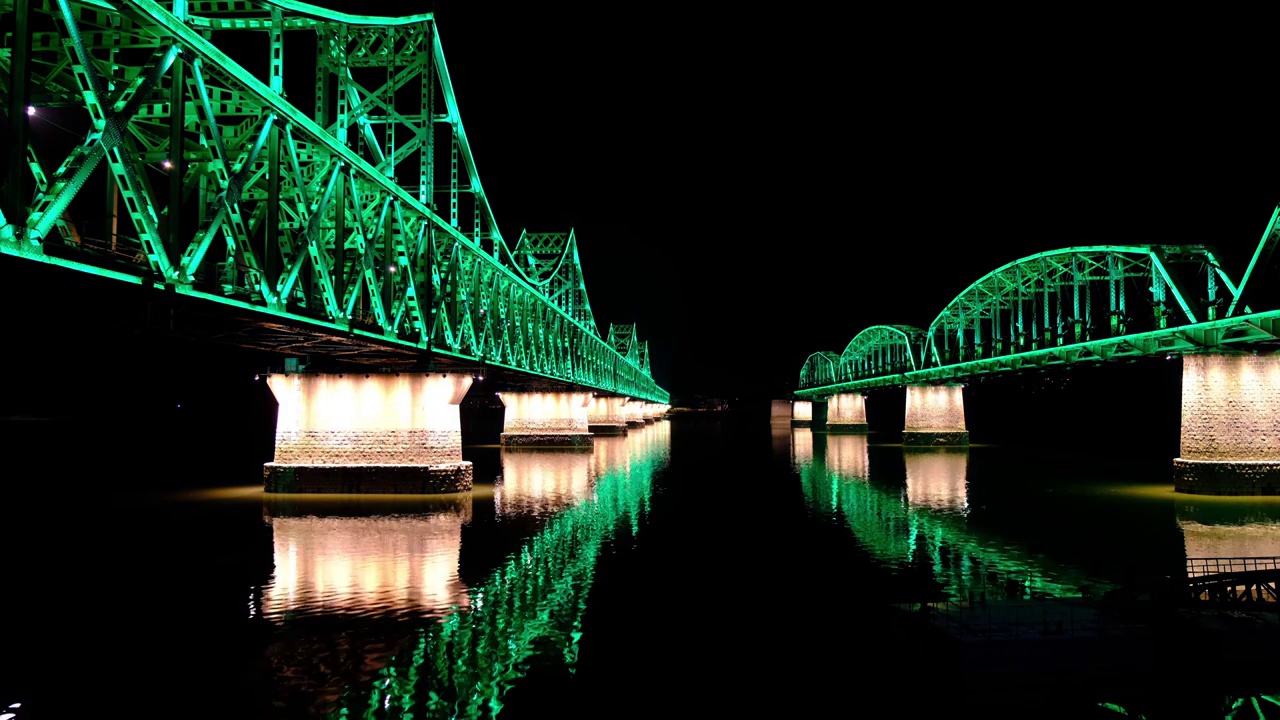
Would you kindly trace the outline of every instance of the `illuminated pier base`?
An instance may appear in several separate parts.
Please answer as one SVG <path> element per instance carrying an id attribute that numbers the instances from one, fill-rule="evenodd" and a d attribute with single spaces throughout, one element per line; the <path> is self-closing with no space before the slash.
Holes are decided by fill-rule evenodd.
<path id="1" fill-rule="evenodd" d="M 842 393 L 828 398 L 826 426 L 828 434 L 864 434 L 868 432 L 868 426 L 865 410 L 865 397 L 859 393 Z"/>
<path id="2" fill-rule="evenodd" d="M 934 386 L 908 385 L 906 392 L 906 408 L 903 439 L 903 444 L 909 446 L 968 446 L 969 436 L 965 424 L 962 387 L 957 385 Z"/>
<path id="3" fill-rule="evenodd" d="M 592 398 L 591 393 L 573 392 L 502 392 L 497 394 L 505 406 L 504 425 L 499 444 L 506 446 L 541 447 L 591 447 L 592 437 L 588 427 L 588 406 Z"/>
<path id="4" fill-rule="evenodd" d="M 812 402 L 805 400 L 797 400 L 792 402 L 791 425 L 798 428 L 807 428 L 811 427 L 812 421 Z"/>
<path id="5" fill-rule="evenodd" d="M 1177 492 L 1225 495 L 1280 495 L 1280 354 L 1260 355 L 1228 355 L 1210 354 L 1184 356 L 1182 395 L 1181 457 L 1174 460 L 1174 484 Z"/>
<path id="6" fill-rule="evenodd" d="M 654 403 L 644 402 L 641 406 L 641 413 L 644 423 L 651 423 L 655 422 L 656 416 L 656 406 Z"/>
<path id="7" fill-rule="evenodd" d="M 628 427 L 639 427 L 645 424 L 643 413 L 644 402 L 633 398 L 628 398 L 622 407 L 624 419 Z"/>
<path id="8" fill-rule="evenodd" d="M 433 493 L 466 491 L 472 487 L 472 464 L 462 460 L 459 406 L 472 381 L 471 376 L 412 373 L 365 375 L 357 374 L 272 374 L 266 380 L 278 403 L 274 462 L 264 465 L 264 488 L 269 493 Z"/>
<path id="9" fill-rule="evenodd" d="M 616 435 L 626 434 L 627 424 L 623 408 L 627 398 L 623 397 L 593 397 L 588 407 L 588 431 L 597 436 Z"/>
<path id="10" fill-rule="evenodd" d="M 772 425 L 776 425 L 789 427 L 792 413 L 791 401 L 787 400 L 771 400 L 770 421 Z"/>

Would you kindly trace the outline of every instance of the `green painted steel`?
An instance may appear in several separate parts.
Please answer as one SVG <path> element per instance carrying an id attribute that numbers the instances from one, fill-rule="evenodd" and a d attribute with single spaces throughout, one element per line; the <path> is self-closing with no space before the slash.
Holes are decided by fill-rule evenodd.
<path id="1" fill-rule="evenodd" d="M 797 396 L 814 398 L 875 387 L 959 380 L 979 374 L 1131 356 L 1218 351 L 1278 340 L 1280 310 L 1256 311 L 1240 300 L 1243 286 L 1227 274 L 1213 249 L 1207 246 L 1128 245 L 1072 247 L 1033 255 L 1002 266 L 970 285 L 943 309 L 926 330 L 904 326 L 874 326 L 858 334 L 845 349 L 831 379 L 831 370 L 819 371 L 812 355 L 802 368 Z M 1254 257 L 1268 257 L 1275 233 L 1270 224 Z"/>
<path id="2" fill-rule="evenodd" d="M 42 132 L 28 133 L 26 173 L 7 183 L 0 215 L 0 252 L 254 311 L 262 319 L 283 318 L 303 327 L 484 364 L 664 404 L 670 399 L 649 373 L 647 346 L 633 338 L 625 353 L 599 332 L 589 304 L 574 233 L 523 233 L 511 248 L 498 229 L 460 118 L 436 23 L 430 13 L 390 19 L 344 14 L 289 0 L 58 0 L 0 4 L 3 14 L 27 13 L 18 25 L 32 30 L 28 51 L 15 36 L 0 58 L 6 108 L 33 108 L 9 124 L 38 123 Z M 288 50 L 315 42 L 314 65 L 287 74 Z M 315 92 L 285 99 L 300 71 Z M 67 154 L 63 137 L 47 137 L 60 131 L 75 135 L 77 145 Z"/>

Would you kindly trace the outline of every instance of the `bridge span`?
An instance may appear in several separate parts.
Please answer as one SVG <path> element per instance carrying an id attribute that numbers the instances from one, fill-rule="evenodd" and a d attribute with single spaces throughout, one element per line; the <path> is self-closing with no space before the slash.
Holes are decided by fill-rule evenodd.
<path id="1" fill-rule="evenodd" d="M 813 352 L 803 364 L 791 411 L 794 426 L 824 425 L 829 433 L 867 432 L 863 391 L 881 387 L 906 387 L 905 445 L 967 445 L 963 382 L 977 376 L 1036 368 L 1148 356 L 1181 357 L 1183 362 L 1182 451 L 1173 468 L 1178 491 L 1223 494 L 1280 494 L 1280 283 L 1274 250 L 1280 242 L 1277 207 L 1243 274 L 1233 277 L 1216 248 L 1206 245 L 1115 245 L 1070 247 L 1021 258 L 990 272 L 964 289 L 925 328 L 908 325 L 875 325 L 856 334 L 842 352 Z"/>
<path id="2" fill-rule="evenodd" d="M 594 433 L 616 434 L 662 415 L 670 396 L 651 377 L 648 348 L 630 324 L 598 328 L 584 281 L 576 232 L 521 232 L 512 243 L 500 232 L 463 126 L 436 22 L 431 14 L 376 18 L 331 11 L 293 0 L 0 0 L 7 46 L 0 56 L 0 102 L 7 128 L 0 208 L 0 247 L 5 273 L 22 273 L 27 262 L 66 269 L 69 284 L 94 276 L 191 304 L 207 319 L 208 334 L 287 357 L 287 369 L 266 379 L 280 404 L 275 459 L 265 470 L 268 490 L 362 490 L 375 472 L 392 492 L 469 488 L 472 468 L 461 459 L 459 404 L 474 382 L 486 377 L 499 380 L 506 417 L 503 444 L 589 446 Z"/>

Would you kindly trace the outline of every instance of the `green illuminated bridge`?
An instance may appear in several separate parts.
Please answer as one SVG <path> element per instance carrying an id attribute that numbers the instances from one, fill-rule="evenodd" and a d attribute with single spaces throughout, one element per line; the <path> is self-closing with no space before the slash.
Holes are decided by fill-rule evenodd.
<path id="1" fill-rule="evenodd" d="M 238 323 L 241 343 L 291 354 L 314 354 L 383 367 L 417 367 L 425 357 L 441 367 L 501 369 L 554 386 L 575 386 L 664 405 L 670 397 L 651 377 L 646 344 L 637 340 L 634 326 L 615 327 L 602 336 L 591 311 L 574 232 L 522 232 L 513 244 L 500 234 L 460 117 L 436 24 L 430 14 L 388 18 L 347 15 L 288 0 L 0 0 L 6 44 L 0 58 L 0 94 L 7 117 L 3 202 L 0 206 L 0 253 L 197 299 Z"/>
<path id="2" fill-rule="evenodd" d="M 1185 492 L 1225 494 L 1280 494 L 1280 362 L 1280 287 L 1274 255 L 1280 240 L 1280 208 L 1276 209 L 1242 274 L 1233 277 L 1218 251 L 1207 245 L 1115 245 L 1081 246 L 1040 253 L 1011 262 L 979 278 L 948 303 L 926 328 L 907 325 L 875 325 L 856 334 L 842 352 L 814 352 L 803 364 L 790 414 L 794 425 L 824 424 L 829 433 L 862 433 L 868 429 L 863 391 L 880 387 L 906 386 L 904 445 L 968 445 L 962 381 L 979 375 L 1143 356 L 1182 357 L 1182 454 L 1174 463 L 1175 488 Z M 775 403 L 775 417 L 786 413 L 786 401 Z"/>
<path id="3" fill-rule="evenodd" d="M 1033 255 L 1004 265 L 971 284 L 950 302 L 926 328 L 903 325 L 877 325 L 858 332 L 841 353 L 820 351 L 809 356 L 800 373 L 797 396 L 820 399 L 844 392 L 880 387 L 963 379 L 987 373 L 1133 356 L 1218 351 L 1256 346 L 1274 351 L 1280 331 L 1280 309 L 1258 311 L 1254 299 L 1259 296 L 1270 261 L 1280 235 L 1278 207 L 1243 277 L 1238 282 L 1229 275 L 1213 249 L 1205 246 L 1118 245 L 1073 247 Z"/>

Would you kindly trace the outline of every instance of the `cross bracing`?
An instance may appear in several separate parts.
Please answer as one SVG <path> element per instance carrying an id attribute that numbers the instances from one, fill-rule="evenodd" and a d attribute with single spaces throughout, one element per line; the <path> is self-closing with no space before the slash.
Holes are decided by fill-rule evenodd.
<path id="1" fill-rule="evenodd" d="M 827 352 L 812 354 L 802 367 L 797 395 L 819 399 L 840 392 L 911 383 L 952 381 L 986 373 L 1135 356 L 1280 347 L 1280 309 L 1254 309 L 1249 298 L 1262 299 L 1260 288 L 1273 284 L 1271 258 L 1279 210 L 1274 215 L 1241 282 L 1229 275 L 1214 248 L 1202 245 L 1118 245 L 1073 247 L 1033 255 L 1011 262 L 987 274 L 964 289 L 923 329 L 902 325 L 876 325 L 857 334 L 840 356 Z M 1250 295 L 1244 296 L 1251 277 Z"/>
<path id="2" fill-rule="evenodd" d="M 26 162 L 8 163 L 0 212 L 0 252 L 254 311 L 268 324 L 284 319 L 331 338 L 349 338 L 509 369 L 658 402 L 670 400 L 649 374 L 646 352 L 621 353 L 599 333 L 587 296 L 575 233 L 523 233 L 513 248 L 503 239 L 482 184 L 458 109 L 436 24 L 430 13 L 386 19 L 333 12 L 290 0 L 2 0 L 6 43 L 0 58 L 0 83 L 10 128 L 9 146 L 25 154 Z M 71 149 L 58 131 L 75 136 Z"/>

